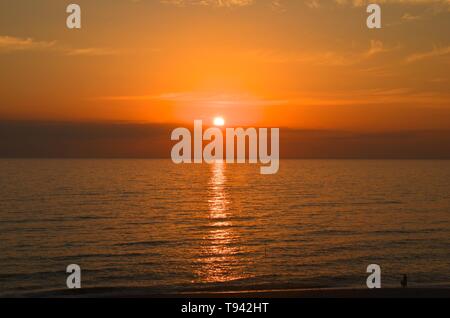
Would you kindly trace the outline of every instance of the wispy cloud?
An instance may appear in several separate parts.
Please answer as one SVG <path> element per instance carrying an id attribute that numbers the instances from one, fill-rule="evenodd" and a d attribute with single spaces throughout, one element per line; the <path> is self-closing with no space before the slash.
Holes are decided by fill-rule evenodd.
<path id="1" fill-rule="evenodd" d="M 372 3 L 376 3 L 382 5 L 394 5 L 423 6 L 433 6 L 434 11 L 446 11 L 450 10 L 450 0 L 379 0 L 375 1 L 371 0 L 303 0 L 303 1 L 307 7 L 316 9 L 318 8 L 338 5 L 339 6 L 350 6 L 356 8 L 366 6 Z"/>
<path id="2" fill-rule="evenodd" d="M 105 48 L 99 48 L 95 47 L 85 48 L 73 48 L 60 45 L 55 41 L 41 41 L 30 38 L 22 38 L 10 36 L 0 36 L 0 53 L 11 53 L 19 51 L 47 51 L 58 52 L 65 55 L 70 56 L 97 56 L 114 55 L 120 53 L 116 50 Z"/>
<path id="3" fill-rule="evenodd" d="M 448 105 L 450 101 L 450 94 L 445 94 L 427 91 L 420 92 L 409 88 L 394 88 L 390 89 L 365 89 L 346 91 L 335 91 L 315 93 L 316 92 L 303 92 L 298 94 L 298 96 L 290 99 L 290 104 L 298 106 L 346 106 L 355 105 L 359 106 L 366 105 L 377 105 L 396 104 L 419 105 L 429 107 L 440 107 Z"/>
<path id="4" fill-rule="evenodd" d="M 450 1 L 448 0 L 377 0 L 376 3 L 381 4 L 401 4 L 422 5 L 437 4 L 446 5 L 450 5 Z M 358 7 L 362 6 L 367 5 L 374 2 L 375 1 L 369 0 L 334 0 L 335 3 L 342 5 L 350 5 Z"/>
<path id="5" fill-rule="evenodd" d="M 262 2 L 262 0 L 160 0 L 160 3 L 173 5 L 181 7 L 192 6 L 205 6 L 226 8 L 239 7 L 244 7 L 252 5 L 258 2 Z M 285 5 L 286 0 L 265 0 L 273 10 L 280 11 L 284 11 L 285 9 L 284 3 Z M 142 0 L 132 0 L 134 2 L 138 2 Z M 313 2 L 317 0 L 309 0 Z"/>
<path id="6" fill-rule="evenodd" d="M 120 54 L 118 50 L 109 49 L 105 48 L 84 48 L 80 49 L 66 49 L 66 55 L 71 56 L 100 56 L 113 55 Z"/>
<path id="7" fill-rule="evenodd" d="M 319 8 L 321 6 L 320 1 L 321 0 L 306 0 L 305 2 L 306 6 L 308 6 L 310 8 Z"/>
<path id="8" fill-rule="evenodd" d="M 392 47 L 385 46 L 381 40 L 371 40 L 368 49 L 357 52 L 340 52 L 331 50 L 327 51 L 295 52 L 283 52 L 267 50 L 255 50 L 247 53 L 248 57 L 254 61 L 260 61 L 266 63 L 304 63 L 316 65 L 339 66 L 348 66 L 357 64 L 381 54 L 393 51 L 401 47 L 399 45 Z"/>
<path id="9" fill-rule="evenodd" d="M 38 50 L 51 49 L 55 47 L 56 41 L 49 42 L 45 41 L 37 41 L 31 38 L 22 38 L 7 36 L 0 36 L 0 52 L 24 51 L 29 50 Z"/>
<path id="10" fill-rule="evenodd" d="M 196 5 L 208 6 L 223 7 L 240 7 L 250 5 L 254 3 L 254 0 L 160 0 L 160 2 L 179 6 Z"/>
<path id="11" fill-rule="evenodd" d="M 170 93 L 166 93 L 158 95 L 145 95 L 105 96 L 94 98 L 94 100 L 119 101 L 159 101 L 172 102 L 180 104 L 197 104 L 195 105 L 204 104 L 212 106 L 240 106 L 244 105 L 249 106 L 267 106 L 288 104 L 289 100 L 284 100 L 260 98 L 246 94 L 224 94 L 205 92 L 174 92 Z"/>
<path id="12" fill-rule="evenodd" d="M 376 40 L 371 40 L 370 44 L 370 48 L 364 53 L 362 55 L 363 58 L 369 58 L 379 54 L 384 53 L 395 50 L 396 49 L 400 46 L 389 48 L 384 45 L 382 41 Z"/>
<path id="13" fill-rule="evenodd" d="M 426 52 L 416 53 L 411 55 L 407 57 L 405 61 L 408 63 L 418 62 L 419 61 L 433 58 L 438 57 L 446 56 L 446 55 L 450 54 L 450 46 L 446 46 L 448 47 L 440 47 L 442 48 L 437 47 L 433 48 L 433 50 Z"/>
<path id="14" fill-rule="evenodd" d="M 422 19 L 422 17 L 417 15 L 413 15 L 409 13 L 406 13 L 400 18 L 404 21 L 416 21 Z"/>
<path id="15" fill-rule="evenodd" d="M 160 0 L 161 3 L 179 6 L 187 6 L 192 5 L 203 6 L 226 7 L 241 7 L 255 4 L 258 0 Z M 342 5 L 349 5 L 359 7 L 373 2 L 374 1 L 356 0 L 304 0 L 304 3 L 311 8 L 318 8 L 331 3 Z M 378 0 L 377 3 L 383 4 L 381 3 L 393 4 L 397 3 L 404 4 L 449 4 L 450 1 L 446 0 Z M 285 2 L 289 0 L 271 0 L 270 2 L 273 7 L 278 8 L 282 7 Z M 137 2 L 140 0 L 133 0 L 133 2 Z"/>
<path id="16" fill-rule="evenodd" d="M 223 107 L 262 106 L 260 107 L 275 106 L 339 106 L 362 105 L 403 104 L 411 104 L 437 107 L 448 104 L 450 100 L 450 95 L 426 91 L 416 91 L 410 88 L 400 87 L 401 88 L 381 89 L 365 89 L 346 91 L 312 92 L 305 91 L 278 98 L 263 98 L 245 94 L 223 94 L 203 92 L 176 92 L 157 95 L 104 96 L 90 99 L 96 101 L 129 102 L 143 101 L 164 102 L 170 102 L 180 106 L 190 106 L 194 105 L 199 106 L 207 105 L 209 107 Z"/>

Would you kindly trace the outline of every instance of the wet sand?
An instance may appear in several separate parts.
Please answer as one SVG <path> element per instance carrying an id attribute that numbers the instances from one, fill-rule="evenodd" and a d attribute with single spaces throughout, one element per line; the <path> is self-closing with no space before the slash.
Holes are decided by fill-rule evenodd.
<path id="1" fill-rule="evenodd" d="M 156 293 L 151 290 L 143 288 L 128 288 L 122 289 L 100 288 L 91 288 L 93 289 L 67 290 L 37 293 L 31 293 L 23 296 L 27 297 L 44 298 L 106 298 L 162 298 L 193 299 L 216 298 L 227 298 L 254 299 L 262 298 L 266 299 L 277 298 L 302 299 L 321 298 L 450 298 L 450 288 L 385 288 L 372 290 L 351 288 L 345 289 L 322 288 L 316 289 L 265 290 L 214 292 L 207 291 L 195 292 L 165 293 Z"/>

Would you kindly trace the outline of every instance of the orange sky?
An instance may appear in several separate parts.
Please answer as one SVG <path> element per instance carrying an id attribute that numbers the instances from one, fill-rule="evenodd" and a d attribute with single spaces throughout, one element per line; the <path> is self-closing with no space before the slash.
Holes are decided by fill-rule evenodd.
<path id="1" fill-rule="evenodd" d="M 401 1 L 389 0 L 381 1 L 383 10 L 383 30 L 368 30 L 365 25 L 366 13 L 361 1 L 280 0 L 188 1 L 127 0 L 109 1 L 76 1 L 82 8 L 82 30 L 67 30 L 65 25 L 67 1 L 4 0 L 0 5 L 0 119 L 87 121 L 130 121 L 153 123 L 187 123 L 197 119 L 211 121 L 214 116 L 223 115 L 229 125 L 249 125 L 317 129 L 388 131 L 408 129 L 450 129 L 450 45 L 448 33 L 450 29 L 450 1 Z"/>

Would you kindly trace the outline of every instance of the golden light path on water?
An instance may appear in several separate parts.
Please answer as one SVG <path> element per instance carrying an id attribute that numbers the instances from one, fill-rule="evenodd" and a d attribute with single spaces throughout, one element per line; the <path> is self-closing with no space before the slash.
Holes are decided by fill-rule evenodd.
<path id="1" fill-rule="evenodd" d="M 218 282 L 224 282 L 244 278 L 243 267 L 238 258 L 239 250 L 239 234 L 233 229 L 233 225 L 231 220 L 232 212 L 229 208 L 230 201 L 226 189 L 226 164 L 222 161 L 211 164 L 211 177 L 208 186 L 209 226 L 210 229 L 204 239 L 204 244 L 202 248 L 202 265 L 199 274 L 201 281 L 209 283 Z"/>

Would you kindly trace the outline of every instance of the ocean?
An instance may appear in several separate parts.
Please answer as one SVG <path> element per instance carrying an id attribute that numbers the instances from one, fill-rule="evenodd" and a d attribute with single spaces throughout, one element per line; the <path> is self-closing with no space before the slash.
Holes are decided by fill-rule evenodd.
<path id="1" fill-rule="evenodd" d="M 408 274 L 409 286 L 450 286 L 450 161 L 378 160 L 281 160 L 279 173 L 275 175 L 260 175 L 258 165 L 232 165 L 220 163 L 212 165 L 175 165 L 169 160 L 40 160 L 2 159 L 0 164 L 0 295 L 18 296 L 33 292 L 63 291 L 66 287 L 66 266 L 77 263 L 82 269 L 82 288 L 103 288 L 110 289 L 144 288 L 155 293 L 174 293 L 188 291 L 263 290 L 328 287 L 332 288 L 365 287 L 369 263 L 382 266 L 382 287 L 399 287 L 402 274 Z"/>

